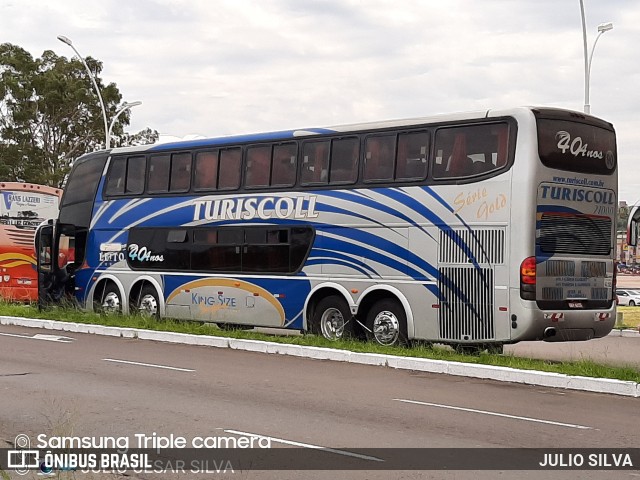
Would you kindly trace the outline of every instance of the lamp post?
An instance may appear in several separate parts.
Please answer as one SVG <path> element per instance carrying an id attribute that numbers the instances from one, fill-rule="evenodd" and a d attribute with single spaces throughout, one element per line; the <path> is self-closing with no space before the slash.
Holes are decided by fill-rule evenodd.
<path id="1" fill-rule="evenodd" d="M 116 113 L 112 119 L 108 129 L 108 133 L 107 135 L 108 141 L 110 144 L 111 133 L 117 119 L 123 112 L 134 107 L 142 104 L 142 101 L 135 101 L 133 102 L 124 102 Z"/>
<path id="2" fill-rule="evenodd" d="M 585 73 L 585 88 L 584 113 L 590 113 L 589 95 L 590 83 L 590 77 L 591 65 L 596 44 L 601 35 L 609 30 L 613 29 L 613 23 L 609 22 L 598 25 L 598 34 L 594 42 L 589 55 L 588 54 L 586 22 L 585 17 L 583 0 L 580 0 L 581 13 L 583 37 Z"/>
<path id="3" fill-rule="evenodd" d="M 58 35 L 57 38 L 62 42 L 70 46 L 79 58 L 83 64 L 87 71 L 95 89 L 99 99 L 102 111 L 104 123 L 105 133 L 105 148 L 108 149 L 110 148 L 110 137 L 108 124 L 106 110 L 101 94 L 94 76 L 83 57 L 80 54 L 73 44 L 71 40 L 67 37 L 62 35 Z"/>

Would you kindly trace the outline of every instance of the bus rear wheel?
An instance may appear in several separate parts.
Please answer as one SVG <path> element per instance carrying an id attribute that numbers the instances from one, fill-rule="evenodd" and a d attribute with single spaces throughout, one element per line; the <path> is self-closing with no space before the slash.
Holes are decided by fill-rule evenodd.
<path id="1" fill-rule="evenodd" d="M 406 317 L 403 307 L 398 301 L 391 299 L 383 299 L 377 301 L 368 311 L 366 319 L 366 325 L 367 337 L 371 340 L 383 346 L 406 345 L 408 344 Z"/>
<path id="2" fill-rule="evenodd" d="M 319 301 L 314 310 L 312 323 L 314 332 L 321 333 L 324 338 L 333 341 L 353 335 L 353 328 L 352 315 L 349 306 L 343 297 L 336 295 L 331 295 Z"/>
<path id="3" fill-rule="evenodd" d="M 158 294 L 155 289 L 149 285 L 145 285 L 141 290 L 138 301 L 136 305 L 137 313 L 143 316 L 159 318 L 160 314 Z"/>

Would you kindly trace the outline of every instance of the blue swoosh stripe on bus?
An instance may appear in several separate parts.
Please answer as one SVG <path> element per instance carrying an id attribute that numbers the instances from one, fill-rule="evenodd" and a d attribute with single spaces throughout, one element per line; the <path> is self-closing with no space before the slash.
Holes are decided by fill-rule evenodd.
<path id="1" fill-rule="evenodd" d="M 466 242 L 439 216 L 409 195 L 404 190 L 394 189 L 395 193 L 403 199 L 403 204 L 412 205 L 415 211 L 423 216 L 444 233 L 461 249 L 470 260 L 472 264 L 477 271 L 482 272 L 480 265 L 472 250 Z M 434 198 L 444 205 L 449 211 L 453 213 L 453 209 L 445 203 L 442 198 L 433 192 L 428 187 L 424 189 L 428 193 L 433 193 Z M 474 231 L 456 214 L 456 217 L 461 221 L 476 240 L 476 244 L 480 244 L 478 241 Z M 485 286 L 488 286 L 488 279 L 483 273 L 481 277 Z M 482 248 L 483 254 L 487 255 L 486 251 Z"/>
<path id="2" fill-rule="evenodd" d="M 328 245 L 339 250 L 348 252 L 354 255 L 367 257 L 371 260 L 403 273 L 413 279 L 418 281 L 426 279 L 424 274 L 405 264 L 399 261 L 376 252 L 369 249 L 352 244 L 344 240 L 326 238 Z M 439 296 L 437 286 L 433 284 L 427 284 L 422 286 L 424 286 L 434 293 L 434 295 Z"/>
<path id="3" fill-rule="evenodd" d="M 438 193 L 434 191 L 431 187 L 425 186 L 423 190 L 448 210 L 455 215 L 455 216 L 466 228 L 475 239 L 485 257 L 488 258 L 488 254 L 481 243 L 477 241 L 476 231 L 466 223 L 466 221 L 459 215 L 455 211 Z M 478 262 L 474 255 L 471 254 L 470 250 L 465 250 L 457 241 L 456 243 L 467 255 L 472 261 L 473 265 L 477 268 L 479 268 Z M 468 246 L 464 246 L 468 249 Z M 454 241 L 456 240 L 452 238 Z"/>
<path id="4" fill-rule="evenodd" d="M 439 229 L 452 239 L 457 246 L 462 249 L 465 254 L 472 260 L 473 265 L 479 269 L 479 265 L 476 259 L 468 245 L 464 241 L 441 217 L 402 190 L 396 190 L 397 197 L 396 200 L 400 201 L 404 204 L 412 208 Z M 391 199 L 395 197 L 391 195 L 388 195 Z"/>
<path id="5" fill-rule="evenodd" d="M 363 244 L 368 245 L 373 245 L 379 249 L 389 253 L 399 258 L 405 259 L 410 263 L 419 268 L 429 273 L 433 278 L 437 278 L 437 269 L 420 257 L 407 249 L 395 243 L 368 232 L 353 228 L 344 227 L 339 229 L 331 229 L 330 232 L 335 235 L 358 241 Z M 341 231 L 348 231 L 349 235 L 344 235 Z"/>
<path id="6" fill-rule="evenodd" d="M 355 270 L 371 279 L 371 275 L 366 272 L 365 270 L 351 263 L 338 260 L 332 260 L 330 263 L 332 264 L 345 266 Z M 327 264 L 326 260 L 319 258 L 313 258 L 309 257 L 304 265 L 320 265 Z"/>
<path id="7" fill-rule="evenodd" d="M 342 214 L 363 219 L 368 222 L 376 224 L 382 227 L 387 228 L 383 223 L 379 222 L 368 217 L 366 215 L 358 214 L 351 210 L 349 210 L 329 204 L 324 203 L 322 204 L 316 204 L 316 210 L 320 212 L 335 213 Z"/>
<path id="8" fill-rule="evenodd" d="M 331 192 L 327 194 L 323 192 L 324 195 L 331 198 L 337 198 L 349 201 L 359 205 L 365 205 L 380 211 L 382 211 L 405 221 L 418 228 L 430 237 L 433 238 L 431 234 L 418 224 L 417 222 L 401 212 L 380 202 L 361 192 L 352 192 L 338 191 L 336 192 Z"/>
<path id="9" fill-rule="evenodd" d="M 320 248 L 314 247 L 310 253 L 310 258 L 315 257 L 319 257 L 337 259 L 350 262 L 355 264 L 369 271 L 372 274 L 367 276 L 371 277 L 374 276 L 381 277 L 372 267 L 361 261 L 357 259 L 350 257 L 342 252 Z"/>

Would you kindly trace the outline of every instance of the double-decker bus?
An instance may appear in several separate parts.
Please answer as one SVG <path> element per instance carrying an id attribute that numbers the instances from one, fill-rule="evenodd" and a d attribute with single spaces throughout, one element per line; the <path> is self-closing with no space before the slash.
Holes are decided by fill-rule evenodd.
<path id="1" fill-rule="evenodd" d="M 616 135 L 611 123 L 582 113 L 557 108 L 519 108 L 198 140 L 96 152 L 77 159 L 69 176 L 58 219 L 40 230 L 40 271 L 51 276 L 58 268 L 50 262 L 64 237 L 75 239 L 76 255 L 68 287 L 82 307 L 243 326 L 277 327 L 316 332 L 332 340 L 348 334 L 364 335 L 385 346 L 417 339 L 471 348 L 539 339 L 551 341 L 582 340 L 605 336 L 615 323 L 614 262 L 617 185 Z"/>
<path id="2" fill-rule="evenodd" d="M 37 301 L 37 283 L 36 260 L 34 249 L 34 237 L 36 229 L 42 222 L 48 219 L 57 218 L 60 198 L 63 190 L 47 186 L 16 182 L 0 182 L 0 299 L 15 301 Z"/>

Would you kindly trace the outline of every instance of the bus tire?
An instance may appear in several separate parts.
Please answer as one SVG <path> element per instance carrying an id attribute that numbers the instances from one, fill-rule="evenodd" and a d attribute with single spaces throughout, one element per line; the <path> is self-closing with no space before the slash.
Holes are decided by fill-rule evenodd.
<path id="1" fill-rule="evenodd" d="M 366 329 L 368 339 L 375 342 L 380 345 L 387 346 L 408 345 L 406 314 L 402 306 L 398 301 L 389 298 L 385 298 L 374 303 L 367 313 L 366 322 Z"/>
<path id="2" fill-rule="evenodd" d="M 320 300 L 315 307 L 312 321 L 314 333 L 319 333 L 326 339 L 332 341 L 353 336 L 353 324 L 351 311 L 348 304 L 342 296 L 338 295 L 330 295 Z"/>
<path id="3" fill-rule="evenodd" d="M 122 298 L 119 290 L 114 283 L 109 282 L 105 286 L 101 296 L 97 300 L 94 296 L 94 310 L 102 314 L 120 314 L 123 310 Z"/>
<path id="4" fill-rule="evenodd" d="M 145 285 L 140 292 L 138 300 L 136 303 L 136 313 L 146 317 L 152 317 L 158 319 L 160 318 L 160 304 L 157 292 L 151 285 Z"/>

